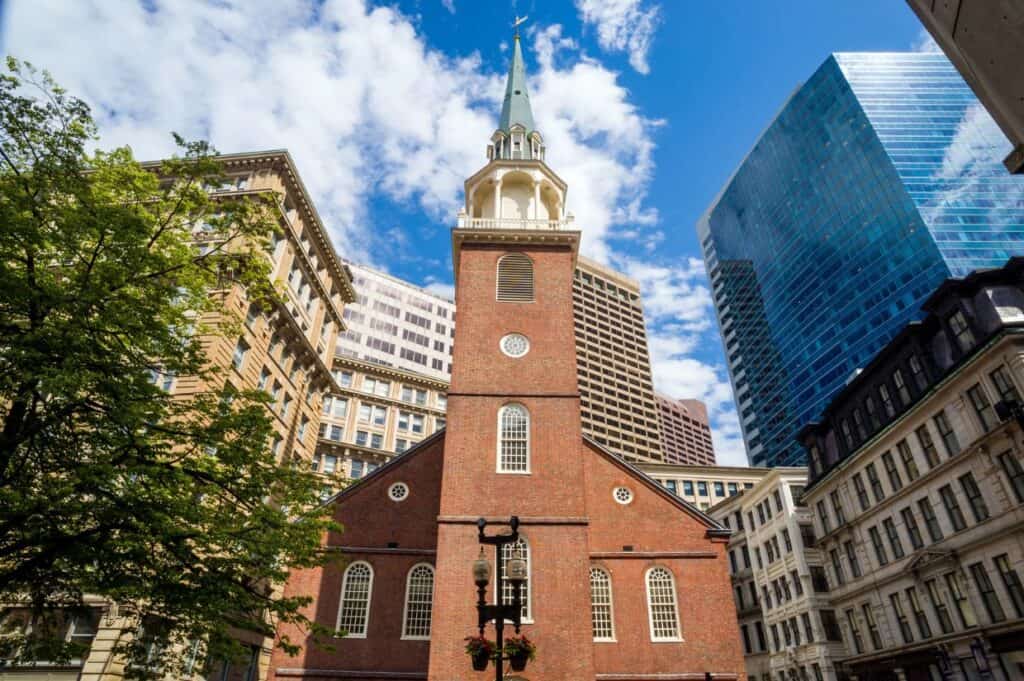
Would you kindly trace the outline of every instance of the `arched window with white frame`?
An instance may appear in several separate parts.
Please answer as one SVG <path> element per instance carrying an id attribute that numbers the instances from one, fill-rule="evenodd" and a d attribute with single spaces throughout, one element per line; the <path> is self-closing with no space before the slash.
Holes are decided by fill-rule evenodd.
<path id="1" fill-rule="evenodd" d="M 599 567 L 590 567 L 590 584 L 593 638 L 596 641 L 615 641 L 613 614 L 612 589 L 610 576 L 605 570 Z"/>
<path id="2" fill-rule="evenodd" d="M 677 641 L 681 640 L 676 592 L 672 573 L 664 567 L 651 567 L 646 574 L 646 583 L 651 641 Z"/>
<path id="3" fill-rule="evenodd" d="M 501 567 L 503 580 L 502 585 L 502 603 L 511 604 L 514 599 L 513 584 L 507 579 L 507 562 L 513 558 L 520 558 L 525 561 L 527 568 L 526 572 L 527 576 L 523 583 L 521 595 L 522 601 L 522 621 L 531 621 L 531 579 L 532 569 L 529 544 L 526 538 L 520 535 L 516 542 L 502 545 L 502 560 Z"/>
<path id="4" fill-rule="evenodd" d="M 510 403 L 500 408 L 498 414 L 498 432 L 497 473 L 528 473 L 530 469 L 530 419 L 528 410 L 522 405 L 517 403 Z"/>
<path id="5" fill-rule="evenodd" d="M 426 563 L 421 563 L 412 567 L 408 572 L 403 621 L 402 639 L 412 639 L 425 640 L 430 639 L 432 603 L 434 579 L 434 568 Z"/>
<path id="6" fill-rule="evenodd" d="M 349 565 L 345 570 L 342 583 L 341 599 L 337 624 L 337 629 L 344 631 L 346 636 L 352 638 L 365 638 L 367 633 L 370 602 L 372 593 L 373 571 L 371 566 L 363 561 L 358 561 Z"/>

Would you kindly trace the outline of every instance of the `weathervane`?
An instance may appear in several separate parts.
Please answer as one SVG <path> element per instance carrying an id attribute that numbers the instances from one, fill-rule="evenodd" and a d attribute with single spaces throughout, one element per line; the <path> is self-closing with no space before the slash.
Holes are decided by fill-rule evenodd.
<path id="1" fill-rule="evenodd" d="M 528 16 L 519 17 L 517 14 L 513 23 L 513 27 L 515 30 L 515 38 L 519 38 L 519 29 L 518 27 L 528 19 Z"/>

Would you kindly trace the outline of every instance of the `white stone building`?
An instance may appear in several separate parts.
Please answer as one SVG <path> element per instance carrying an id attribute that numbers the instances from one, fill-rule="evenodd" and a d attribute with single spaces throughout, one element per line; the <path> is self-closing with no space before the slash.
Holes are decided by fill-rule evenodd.
<path id="1" fill-rule="evenodd" d="M 760 469 L 762 477 L 753 487 L 712 507 L 708 514 L 734 531 L 729 543 L 729 557 L 738 621 L 744 646 L 748 677 L 753 681 L 835 681 L 839 678 L 834 660 L 845 653 L 836 622 L 837 616 L 830 603 L 823 565 L 824 557 L 816 548 L 810 512 L 800 501 L 807 477 L 807 468 Z"/>

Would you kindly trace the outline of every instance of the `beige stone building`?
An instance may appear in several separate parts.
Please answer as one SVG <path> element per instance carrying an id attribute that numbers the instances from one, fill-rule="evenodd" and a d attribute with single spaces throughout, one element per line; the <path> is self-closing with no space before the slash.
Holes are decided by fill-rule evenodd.
<path id="1" fill-rule="evenodd" d="M 277 199 L 281 232 L 271 243 L 272 277 L 284 295 L 284 303 L 272 310 L 261 310 L 249 304 L 244 288 L 236 285 L 227 294 L 226 307 L 244 321 L 239 337 L 211 337 L 204 340 L 210 363 L 224 370 L 228 381 L 243 389 L 260 388 L 273 396 L 272 414 L 276 435 L 269 444 L 284 465 L 293 461 L 314 462 L 323 396 L 336 390 L 330 367 L 338 335 L 343 329 L 343 306 L 355 298 L 351 276 L 334 251 L 328 235 L 289 154 L 284 150 L 220 156 L 227 182 L 209 190 L 216 196 L 274 195 Z M 124 664 L 110 653 L 120 637 L 138 625 L 118 612 L 117 605 L 93 599 L 94 610 L 69 620 L 66 637 L 92 646 L 87 657 L 62 667 L 44 664 L 23 668 L 0 667 L 0 681 L 106 681 L 123 677 Z M 247 668 L 216 669 L 216 673 L 226 679 L 253 679 L 265 665 L 271 642 L 252 639 L 252 655 Z M 169 392 L 186 396 L 204 389 L 194 378 L 155 374 L 152 379 Z M 197 233 L 197 248 L 205 248 L 201 233 Z M 202 320 L 216 326 L 216 317 Z M 195 672 L 200 673 L 201 661 L 196 660 Z M 155 171 L 159 163 L 144 164 Z"/>
<path id="2" fill-rule="evenodd" d="M 844 655 L 835 612 L 830 602 L 821 551 L 816 548 L 810 510 L 800 501 L 807 479 L 807 468 L 758 469 L 763 475 L 753 487 L 714 506 L 708 514 L 732 530 L 728 548 L 736 611 L 744 647 L 747 673 L 751 681 L 835 681 L 840 677 L 834 660 Z"/>
<path id="3" fill-rule="evenodd" d="M 657 481 L 678 496 L 704 511 L 729 498 L 751 489 L 768 473 L 768 469 L 740 467 L 686 465 L 662 463 L 641 463 L 636 466 L 646 474 Z"/>
<path id="4" fill-rule="evenodd" d="M 926 318 L 905 328 L 831 402 L 820 421 L 805 428 L 800 435 L 809 453 L 810 477 L 804 500 L 813 509 L 819 550 L 827 559 L 830 594 L 846 643 L 845 669 L 859 680 L 984 679 L 1006 681 L 1024 678 L 1024 436 L 1020 397 L 1024 383 L 1024 259 L 1012 258 L 1004 268 L 976 272 L 963 279 L 950 279 L 925 303 Z"/>
<path id="5" fill-rule="evenodd" d="M 448 383 L 430 376 L 339 355 L 334 358 L 333 371 L 339 390 L 326 398 L 323 403 L 317 451 L 312 462 L 313 469 L 332 479 L 325 481 L 325 495 L 333 492 L 347 479 L 360 479 L 402 452 L 444 427 Z"/>

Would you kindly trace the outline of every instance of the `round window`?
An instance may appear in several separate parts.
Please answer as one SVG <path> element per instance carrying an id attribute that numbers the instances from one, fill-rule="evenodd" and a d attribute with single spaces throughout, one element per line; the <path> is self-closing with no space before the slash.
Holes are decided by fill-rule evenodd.
<path id="1" fill-rule="evenodd" d="M 500 347 L 503 353 L 511 357 L 516 358 L 524 356 L 529 351 L 530 347 L 529 340 L 523 335 L 516 333 L 504 335 L 500 342 Z"/>
<path id="2" fill-rule="evenodd" d="M 633 493 L 628 487 L 616 487 L 613 491 L 613 496 L 616 502 L 624 505 L 630 503 L 633 499 Z"/>
<path id="3" fill-rule="evenodd" d="M 405 482 L 396 482 L 389 487 L 388 494 L 390 499 L 396 502 L 404 501 L 409 496 L 409 489 Z"/>

